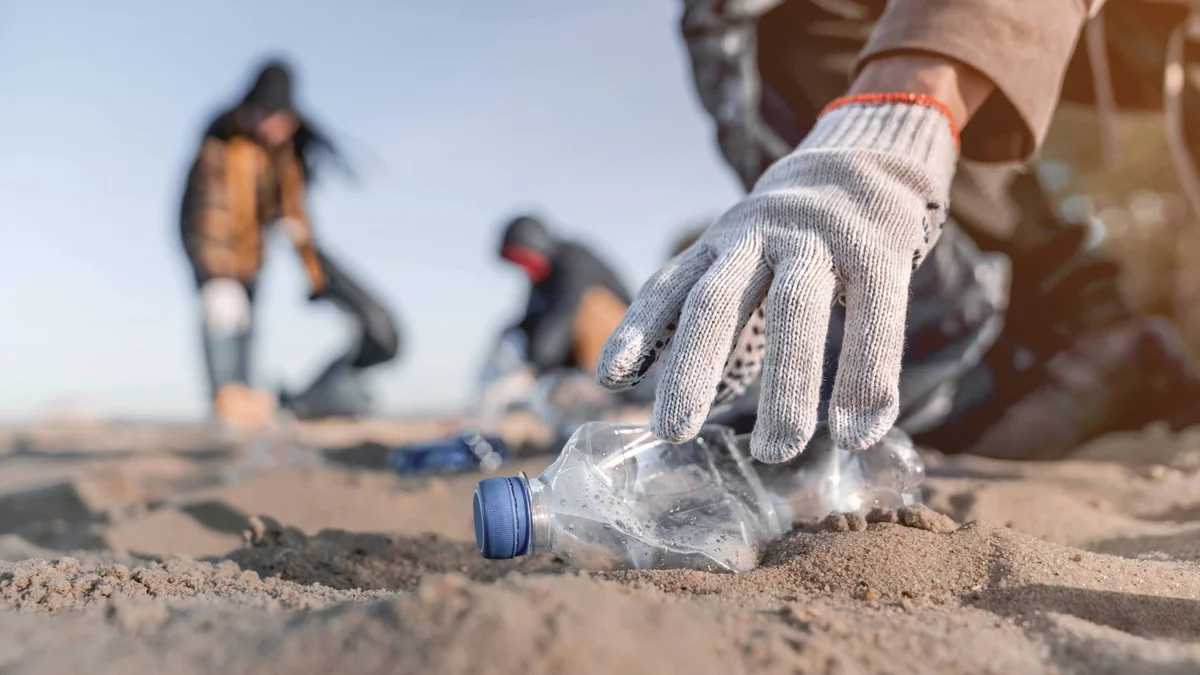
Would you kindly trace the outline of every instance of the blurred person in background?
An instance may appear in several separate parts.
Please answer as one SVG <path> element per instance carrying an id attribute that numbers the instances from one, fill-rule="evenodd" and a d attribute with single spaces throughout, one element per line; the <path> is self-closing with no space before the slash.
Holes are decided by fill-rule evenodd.
<path id="1" fill-rule="evenodd" d="M 538 217 L 529 214 L 515 216 L 504 225 L 498 249 L 499 258 L 520 270 L 530 285 L 525 311 L 521 319 L 503 330 L 484 368 L 474 407 L 490 426 L 516 407 L 529 407 L 535 415 L 555 428 L 574 430 L 579 424 L 602 415 L 623 404 L 645 405 L 644 387 L 620 396 L 613 396 L 595 384 L 595 366 L 600 350 L 629 305 L 630 293 L 615 271 L 588 247 L 560 237 Z"/>
<path id="2" fill-rule="evenodd" d="M 262 65 L 250 89 L 236 105 L 219 113 L 204 132 L 196 158 L 188 174 L 182 202 L 180 224 L 184 251 L 193 271 L 202 316 L 204 353 L 214 415 L 221 421 L 242 427 L 260 427 L 274 415 L 279 402 L 273 394 L 251 387 L 251 342 L 256 281 L 263 264 L 264 240 L 278 223 L 294 245 L 308 281 L 310 301 L 332 301 L 355 320 L 359 329 L 352 348 L 332 362 L 306 391 L 294 396 L 283 395 L 285 405 L 301 417 L 362 414 L 369 400 L 361 376 L 362 370 L 395 358 L 399 347 L 398 333 L 391 315 L 316 244 L 306 203 L 307 192 L 322 161 L 343 159 L 337 149 L 294 105 L 292 68 L 282 60 L 272 59 Z"/>
<path id="3" fill-rule="evenodd" d="M 559 238 L 538 217 L 520 214 L 505 225 L 498 252 L 501 258 L 521 270 L 531 284 L 524 316 L 512 329 L 523 333 L 527 360 L 537 374 L 562 368 L 577 369 L 592 375 L 602 346 L 618 323 L 630 301 L 630 293 L 611 267 L 585 246 Z"/>
<path id="4" fill-rule="evenodd" d="M 1020 168 L 1042 140 L 1059 97 L 1112 112 L 1113 103 L 1145 109 L 1164 105 L 1164 64 L 1171 44 L 1196 57 L 1185 24 L 1189 11 L 1183 2 L 1076 0 L 761 0 L 684 0 L 681 24 L 700 100 L 716 125 L 717 146 L 749 194 L 645 285 L 602 355 L 598 379 L 612 390 L 635 385 L 671 339 L 688 345 L 665 365 L 652 424 L 655 434 L 677 442 L 692 436 L 705 417 L 753 434 L 751 452 L 762 461 L 784 461 L 802 451 L 818 419 L 827 420 L 836 442 L 849 449 L 867 447 L 894 423 L 939 450 L 1016 458 L 1056 458 L 1098 434 L 1164 420 L 1177 427 L 1197 422 L 1200 381 L 1171 325 L 1132 313 L 1117 292 L 1117 266 L 1085 245 L 1087 227 L 1058 218 L 1035 179 Z M 1195 113 L 1194 84 L 1182 100 Z M 820 308 L 828 291 L 833 310 Z"/>

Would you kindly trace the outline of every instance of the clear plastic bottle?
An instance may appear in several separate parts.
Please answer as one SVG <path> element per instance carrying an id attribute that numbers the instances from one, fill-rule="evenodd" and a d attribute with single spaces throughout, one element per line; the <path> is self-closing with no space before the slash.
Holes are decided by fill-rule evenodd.
<path id="1" fill-rule="evenodd" d="M 822 518 L 832 512 L 864 512 L 876 507 L 896 509 L 921 502 L 921 486 L 924 480 L 924 463 L 907 434 L 899 428 L 893 428 L 878 443 L 863 451 L 849 451 L 837 449 L 830 437 L 826 426 L 821 423 L 803 453 L 791 460 L 776 464 L 754 463 L 755 470 L 770 496 L 775 511 L 785 530 L 798 521 L 814 518 Z M 738 436 L 737 441 L 744 450 L 749 448 L 749 436 Z"/>
<path id="2" fill-rule="evenodd" d="M 614 569 L 684 568 L 738 572 L 756 568 L 763 546 L 782 533 L 770 499 L 729 428 L 706 426 L 695 440 L 677 445 L 658 440 L 644 427 L 593 422 L 581 426 L 564 447 L 559 459 L 534 480 L 524 476 L 486 479 L 479 483 L 474 494 L 475 535 L 482 556 L 496 560 L 548 551 L 577 566 L 593 570 Z"/>
<path id="3" fill-rule="evenodd" d="M 906 433 L 895 428 L 868 450 L 851 452 L 836 449 L 822 425 L 801 455 L 785 463 L 766 464 L 750 460 L 747 436 L 737 437 L 726 427 L 706 425 L 696 439 L 676 446 L 659 440 L 643 427 L 594 422 L 585 424 L 570 438 L 558 460 L 532 481 L 525 476 L 484 479 L 478 484 L 473 498 L 476 541 L 482 556 L 501 560 L 546 551 L 586 569 L 638 569 L 687 568 L 741 572 L 756 568 L 763 547 L 801 519 L 822 517 L 836 511 L 865 511 L 875 507 L 898 508 L 919 502 L 925 466 Z"/>

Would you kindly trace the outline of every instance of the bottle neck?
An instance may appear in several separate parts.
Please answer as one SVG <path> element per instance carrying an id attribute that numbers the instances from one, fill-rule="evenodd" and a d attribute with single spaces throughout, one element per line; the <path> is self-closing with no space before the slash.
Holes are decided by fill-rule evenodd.
<path id="1" fill-rule="evenodd" d="M 530 503 L 531 535 L 529 555 L 537 553 L 550 551 L 552 547 L 551 508 L 551 497 L 547 485 L 540 479 L 526 479 L 527 487 Z"/>

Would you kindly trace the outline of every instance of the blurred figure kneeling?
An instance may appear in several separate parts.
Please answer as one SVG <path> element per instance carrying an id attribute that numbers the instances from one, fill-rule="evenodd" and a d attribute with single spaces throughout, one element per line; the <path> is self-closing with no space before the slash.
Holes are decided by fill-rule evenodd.
<path id="1" fill-rule="evenodd" d="M 500 258 L 520 268 L 530 282 L 529 297 L 523 319 L 503 331 L 484 371 L 476 407 L 482 417 L 495 424 L 512 406 L 523 403 L 555 430 L 557 436 L 569 435 L 579 423 L 600 417 L 624 404 L 651 401 L 654 387 L 641 387 L 617 397 L 594 384 L 594 368 L 605 341 L 620 322 L 632 297 L 613 269 L 583 245 L 558 238 L 539 218 L 524 214 L 511 220 L 504 228 L 499 252 Z"/>

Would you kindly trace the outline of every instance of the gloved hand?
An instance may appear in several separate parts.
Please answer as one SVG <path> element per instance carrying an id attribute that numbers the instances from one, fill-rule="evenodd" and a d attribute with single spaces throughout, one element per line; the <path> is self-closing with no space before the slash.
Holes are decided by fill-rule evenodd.
<path id="1" fill-rule="evenodd" d="M 783 462 L 801 453 L 816 426 L 826 337 L 834 298 L 847 305 L 846 333 L 827 420 L 834 440 L 845 449 L 865 449 L 889 431 L 898 414 L 898 387 L 911 275 L 936 241 L 947 216 L 949 188 L 957 160 L 957 136 L 948 111 L 940 103 L 921 96 L 883 94 L 842 99 L 829 106 L 799 148 L 767 169 L 750 194 L 716 221 L 698 241 L 668 263 L 644 285 L 602 352 L 596 376 L 600 384 L 615 391 L 635 385 L 673 340 L 657 392 L 651 426 L 656 436 L 677 443 L 695 437 L 706 419 L 727 367 L 743 374 L 761 361 L 764 374 L 758 416 L 751 442 L 752 455 L 763 462 Z M 735 341 L 761 303 L 765 329 L 755 345 L 753 324 L 743 345 Z"/>

